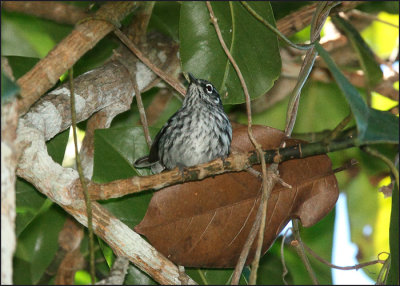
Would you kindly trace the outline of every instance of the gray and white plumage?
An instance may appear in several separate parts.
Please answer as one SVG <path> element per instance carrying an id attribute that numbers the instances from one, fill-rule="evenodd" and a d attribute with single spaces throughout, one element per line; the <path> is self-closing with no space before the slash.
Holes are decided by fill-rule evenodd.
<path id="1" fill-rule="evenodd" d="M 189 73 L 190 82 L 182 106 L 163 126 L 156 136 L 150 150 L 150 154 L 135 161 L 134 165 L 138 168 L 151 167 L 153 173 L 159 173 L 165 169 L 172 169 L 176 167 L 185 167 L 192 166 L 210 161 L 220 157 L 225 157 L 229 155 L 232 136 L 232 128 L 229 120 L 223 109 L 223 106 L 219 94 L 213 85 L 206 80 L 196 79 L 193 75 Z"/>

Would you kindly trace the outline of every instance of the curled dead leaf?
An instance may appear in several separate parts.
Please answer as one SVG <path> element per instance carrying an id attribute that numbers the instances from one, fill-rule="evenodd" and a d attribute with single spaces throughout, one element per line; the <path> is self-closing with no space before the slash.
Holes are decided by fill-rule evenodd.
<path id="1" fill-rule="evenodd" d="M 176 264 L 191 267 L 204 267 L 227 268 L 234 267 L 236 263 L 255 218 L 261 195 L 261 181 L 246 171 L 234 173 L 229 173 L 195 182 L 189 182 L 169 187 L 155 193 L 144 218 L 134 229 L 139 233 L 145 235 L 153 246 Z M 304 226 L 311 226 L 320 220 L 331 211 L 338 197 L 338 187 L 336 179 L 332 172 L 330 159 L 325 154 L 301 159 L 296 159 L 284 162 L 279 165 L 280 177 L 293 188 L 286 188 L 277 184 L 274 188 L 268 203 L 268 208 L 263 247 L 264 254 L 273 243 L 277 236 L 291 218 L 298 217 Z M 278 147 L 285 134 L 281 131 L 270 127 L 260 126 L 253 126 L 253 132 L 257 141 L 262 144 L 263 149 L 273 149 Z M 255 150 L 247 135 L 247 126 L 240 126 L 233 131 L 232 151 L 236 152 Z M 253 243 L 247 260 L 247 264 L 251 263 L 257 244 Z M 298 144 L 298 140 L 285 138 L 288 146 Z M 256 170 L 260 170 L 260 166 L 253 166 Z"/>

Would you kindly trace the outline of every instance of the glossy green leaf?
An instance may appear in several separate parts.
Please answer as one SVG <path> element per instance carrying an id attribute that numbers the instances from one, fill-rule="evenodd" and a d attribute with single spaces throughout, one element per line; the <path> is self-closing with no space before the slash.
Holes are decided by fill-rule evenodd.
<path id="1" fill-rule="evenodd" d="M 124 285 L 158 285 L 154 280 L 145 273 L 132 264 L 130 264 L 128 268 L 127 274 L 125 278 Z"/>
<path id="2" fill-rule="evenodd" d="M 78 285 L 90 285 L 91 283 L 91 278 L 90 273 L 84 270 L 78 270 L 75 274 L 75 278 L 74 282 Z"/>
<path id="3" fill-rule="evenodd" d="M 99 237 L 97 237 L 100 248 L 104 257 L 109 268 L 111 268 L 115 260 L 115 256 L 112 249 Z"/>
<path id="4" fill-rule="evenodd" d="M 111 38 L 112 37 L 107 36 L 97 43 L 95 47 L 86 53 L 78 60 L 74 66 L 74 78 L 88 71 L 96 68 L 104 64 L 105 61 L 110 58 L 113 53 L 112 51 L 120 45 Z"/>
<path id="5" fill-rule="evenodd" d="M 119 128 L 99 129 L 95 131 L 95 143 L 93 180 L 97 182 L 107 182 L 139 175 L 151 174 L 149 169 L 140 169 L 136 170 L 133 166 L 133 162 L 140 157 L 148 154 L 148 149 L 143 135 L 143 131 L 141 127 L 117 127 Z M 143 192 L 131 195 L 120 198 L 103 201 L 102 205 L 109 210 L 125 224 L 132 228 L 142 220 L 146 211 L 152 195 L 151 192 Z M 154 136 L 156 129 L 151 129 L 151 134 Z"/>
<path id="6" fill-rule="evenodd" d="M 226 44 L 242 73 L 251 98 L 259 97 L 269 90 L 280 74 L 281 66 L 281 61 L 278 46 L 277 38 L 272 32 L 256 19 L 238 2 L 224 2 L 211 2 L 216 17 Z M 179 31 L 181 44 L 180 49 L 180 54 L 183 70 L 192 73 L 197 77 L 209 80 L 215 85 L 220 94 L 224 104 L 236 104 L 245 102 L 244 94 L 237 75 L 220 44 L 214 27 L 210 22 L 210 16 L 205 2 L 190 1 L 181 3 Z M 252 8 L 268 21 L 275 26 L 271 5 L 267 2 L 249 2 Z"/>
<path id="7" fill-rule="evenodd" d="M 38 214 L 48 209 L 52 203 L 32 185 L 23 179 L 17 178 L 16 183 L 16 235 L 19 236 L 23 230 L 27 227 Z M 65 130 L 57 135 L 46 143 L 49 154 L 55 162 L 61 164 L 63 160 L 69 134 L 69 130 Z"/>
<path id="8" fill-rule="evenodd" d="M 138 127 L 142 128 L 141 125 L 139 112 L 137 106 L 136 97 L 134 97 L 131 106 L 130 110 L 116 116 L 113 120 L 111 126 L 112 128 L 123 127 Z M 171 96 L 166 105 L 163 109 L 160 114 L 157 114 L 157 119 L 149 126 L 156 128 L 158 131 L 172 115 L 181 107 L 182 103 L 176 96 Z M 159 88 L 153 88 L 142 94 L 142 99 L 144 108 L 147 109 L 152 103 L 154 105 L 153 100 L 159 91 Z"/>
<path id="9" fill-rule="evenodd" d="M 16 285 L 32 285 L 31 272 L 30 267 L 30 263 L 24 260 L 14 256 L 13 261 L 13 284 Z"/>
<path id="10" fill-rule="evenodd" d="M 374 143 L 393 143 L 398 144 L 399 140 L 399 122 L 397 117 L 390 113 L 369 108 L 363 100 L 357 90 L 346 78 L 340 71 L 329 55 L 322 46 L 317 43 L 316 48 L 318 52 L 324 60 L 349 104 L 357 124 L 359 144 Z"/>
<path id="11" fill-rule="evenodd" d="M 40 214 L 35 219 L 24 231 L 19 237 L 15 256 L 29 263 L 30 267 L 31 279 L 34 284 L 37 283 L 52 260 L 58 248 L 58 235 L 63 226 L 65 219 L 65 212 L 57 205 L 53 204 L 47 211 Z"/>
<path id="12" fill-rule="evenodd" d="M 26 39 L 22 34 L 18 26 L 13 23 L 13 21 L 9 21 L 6 17 L 2 9 L 1 14 L 2 12 L 1 23 L 1 56 L 9 56 L 11 55 L 29 57 L 39 57 L 39 54 L 30 43 Z"/>
<path id="13" fill-rule="evenodd" d="M 72 31 L 73 27 L 69 25 L 64 25 L 58 24 L 52 21 L 24 14 L 12 12 L 7 12 L 2 10 L 2 55 L 9 55 L 33 57 L 43 57 L 61 40 Z M 3 38 L 3 24 L 5 34 Z"/>
<path id="14" fill-rule="evenodd" d="M 331 18 L 333 22 L 341 31 L 345 33 L 351 44 L 353 48 L 356 52 L 360 63 L 366 77 L 369 86 L 373 87 L 379 83 L 383 79 L 383 74 L 378 63 L 376 62 L 375 57 L 372 51 L 368 45 L 363 39 L 357 30 L 347 21 L 341 17 L 337 16 L 332 16 Z"/>
<path id="15" fill-rule="evenodd" d="M 11 100 L 18 94 L 20 89 L 18 85 L 11 80 L 2 70 L 1 72 L 1 99 L 2 103 L 4 103 Z"/>
<path id="16" fill-rule="evenodd" d="M 271 1 L 270 3 L 273 10 L 274 16 L 277 21 L 291 13 L 292 13 L 304 7 L 304 6 L 312 4 L 314 2 L 308 1 Z"/>
<path id="17" fill-rule="evenodd" d="M 68 129 L 58 134 L 50 140 L 46 142 L 47 149 L 48 153 L 53 160 L 58 164 L 62 164 L 65 152 L 69 137 L 69 129 Z"/>
<path id="18" fill-rule="evenodd" d="M 16 79 L 17 80 L 21 77 L 33 67 L 40 59 L 38 58 L 29 57 L 13 56 L 8 56 L 7 58 L 11 68 L 13 72 L 13 75 Z"/>
<path id="19" fill-rule="evenodd" d="M 33 220 L 37 215 L 39 213 L 46 210 L 50 207 L 51 203 L 48 199 L 45 205 L 46 197 L 38 191 L 37 192 L 36 188 L 29 183 L 22 179 L 17 178 L 16 183 L 16 234 L 17 238 L 23 231 Z"/>
<path id="20" fill-rule="evenodd" d="M 179 20 L 180 6 L 181 4 L 175 1 L 156 1 L 153 10 L 149 23 L 148 28 L 149 32 L 150 31 L 156 30 L 169 36 L 175 41 L 179 42 Z"/>
<path id="21" fill-rule="evenodd" d="M 131 177 L 137 175 L 142 175 L 149 174 L 149 171 L 145 169 L 140 169 L 136 170 L 133 165 L 133 162 L 140 157 L 148 154 L 148 148 L 145 141 L 142 127 L 115 127 L 117 128 L 99 129 L 95 130 L 94 150 L 94 166 L 92 179 L 97 182 L 107 182 L 113 180 Z M 156 129 L 149 129 L 153 137 L 154 137 Z"/>

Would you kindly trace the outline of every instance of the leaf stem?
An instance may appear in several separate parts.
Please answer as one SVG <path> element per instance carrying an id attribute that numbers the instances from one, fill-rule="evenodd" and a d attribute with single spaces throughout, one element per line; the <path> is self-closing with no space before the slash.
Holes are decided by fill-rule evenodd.
<path id="1" fill-rule="evenodd" d="M 271 24 L 267 21 L 254 10 L 251 7 L 246 1 L 240 1 L 241 4 L 245 7 L 248 12 L 254 16 L 254 17 L 268 28 L 282 40 L 290 46 L 297 49 L 302 50 L 307 50 L 313 47 L 315 43 L 307 44 L 296 44 L 292 42 L 276 28 Z"/>

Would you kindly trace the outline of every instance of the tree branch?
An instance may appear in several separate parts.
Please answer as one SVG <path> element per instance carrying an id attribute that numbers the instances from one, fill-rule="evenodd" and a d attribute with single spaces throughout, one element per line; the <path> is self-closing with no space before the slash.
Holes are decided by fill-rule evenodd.
<path id="1" fill-rule="evenodd" d="M 60 23 L 74 25 L 80 20 L 89 16 L 84 9 L 57 1 L 3 1 L 2 4 L 2 8 L 7 11 L 12 12 L 17 12 L 31 15 L 50 20 Z"/>
<path id="2" fill-rule="evenodd" d="M 80 24 L 64 39 L 29 71 L 17 81 L 21 89 L 21 98 L 18 102 L 20 115 L 24 114 L 37 99 L 57 82 L 60 76 L 66 72 L 79 58 L 94 46 L 106 35 L 115 28 L 112 24 L 102 21 L 91 19 Z M 108 19 L 112 22 L 118 22 L 131 12 L 135 6 L 135 2 L 110 2 L 104 4 L 95 14 L 96 17 Z"/>
<path id="3" fill-rule="evenodd" d="M 317 2 L 312 4 L 304 7 L 298 10 L 293 12 L 281 19 L 277 21 L 277 29 L 286 36 L 290 36 L 303 29 L 309 25 L 312 19 L 314 13 L 317 6 Z M 365 1 L 350 1 L 348 2 L 344 1 L 337 7 L 332 11 L 332 15 L 342 11 L 348 11 L 363 3 Z"/>
<path id="4" fill-rule="evenodd" d="M 130 194 L 152 189 L 157 190 L 172 185 L 185 182 L 201 180 L 205 178 L 229 172 L 239 172 L 244 170 L 253 165 L 260 164 L 260 160 L 256 151 L 245 153 L 235 153 L 224 159 L 217 159 L 210 162 L 191 167 L 185 168 L 183 174 L 178 168 L 153 175 L 140 177 L 135 176 L 131 178 L 118 180 L 103 184 L 99 184 L 92 182 L 89 185 L 89 191 L 93 200 L 103 200 L 120 197 Z M 293 146 L 271 150 L 264 150 L 264 156 L 266 163 L 281 162 L 293 159 L 303 158 L 316 155 L 324 154 L 357 146 L 357 138 L 352 132 L 349 136 L 332 141 L 327 144 L 320 142 L 305 144 L 297 144 Z M 76 188 L 79 188 L 79 182 L 76 182 Z"/>
<path id="5" fill-rule="evenodd" d="M 83 225 L 87 225 L 87 218 L 84 202 L 76 192 L 74 183 L 79 178 L 77 173 L 74 169 L 64 168 L 52 161 L 47 152 L 45 142 L 71 125 L 69 99 L 69 90 L 67 85 L 63 85 L 38 101 L 27 114 L 20 118 L 17 133 L 17 143 L 24 148 L 17 170 L 17 174 L 33 184 L 37 189 L 59 205 Z M 133 56 L 128 50 L 122 50 L 120 60 L 116 59 L 99 68 L 86 73 L 76 78 L 74 82 L 77 105 L 77 122 L 87 119 L 93 113 L 113 104 L 117 104 L 134 95 L 132 86 L 126 84 L 131 82 L 129 69 L 133 69 L 140 90 L 144 90 L 148 85 L 152 83 L 156 76 Z M 160 254 L 139 235 L 129 228 L 97 203 L 93 202 L 93 224 L 96 235 L 102 238 L 114 251 L 118 256 L 125 256 L 142 270 L 146 272 L 161 284 L 180 284 L 179 278 L 182 274 L 174 264 Z M 156 62 L 166 64 L 171 71 L 178 69 L 176 58 L 176 46 L 163 42 L 155 38 L 148 42 L 157 41 L 157 50 L 149 50 L 149 56 Z M 188 277 L 189 284 L 196 283 Z"/>

